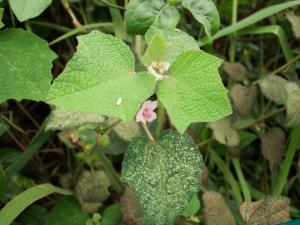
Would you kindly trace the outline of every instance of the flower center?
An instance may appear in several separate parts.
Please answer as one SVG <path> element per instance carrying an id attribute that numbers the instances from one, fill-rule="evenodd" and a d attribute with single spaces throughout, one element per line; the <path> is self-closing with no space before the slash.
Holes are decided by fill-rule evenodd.
<path id="1" fill-rule="evenodd" d="M 146 109 L 143 110 L 142 114 L 144 118 L 149 119 L 150 119 L 152 114 L 150 110 L 146 108 Z"/>

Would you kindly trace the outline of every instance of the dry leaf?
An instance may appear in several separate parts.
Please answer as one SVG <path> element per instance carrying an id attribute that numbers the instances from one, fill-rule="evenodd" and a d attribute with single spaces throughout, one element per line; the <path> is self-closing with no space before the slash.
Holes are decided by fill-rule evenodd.
<path id="1" fill-rule="evenodd" d="M 238 63 L 230 63 L 226 62 L 223 64 L 223 68 L 224 70 L 230 77 L 231 78 L 236 81 L 241 81 L 245 79 L 246 72 L 247 72 L 245 67 L 242 64 Z"/>
<path id="2" fill-rule="evenodd" d="M 213 130 L 213 134 L 216 140 L 219 142 L 228 146 L 237 146 L 240 140 L 238 132 L 234 129 L 232 128 L 230 119 L 228 118 L 224 118 L 214 122 L 210 123 L 209 122 L 207 126 Z"/>
<path id="3" fill-rule="evenodd" d="M 296 38 L 300 38 L 300 17 L 296 15 L 292 12 L 288 13 L 287 12 L 286 16 L 290 23 L 291 23 L 294 34 Z"/>
<path id="4" fill-rule="evenodd" d="M 235 221 L 224 199 L 222 195 L 216 192 L 211 191 L 207 191 L 203 194 L 204 212 L 207 225 L 236 225 Z"/>
<path id="5" fill-rule="evenodd" d="M 277 127 L 273 127 L 270 131 L 266 132 L 261 138 L 261 148 L 264 158 L 268 160 L 269 164 L 270 170 L 273 170 L 278 165 L 282 158 L 286 136 L 283 130 Z"/>
<path id="6" fill-rule="evenodd" d="M 288 82 L 285 86 L 286 93 L 287 97 L 286 105 L 287 111 L 287 122 L 286 126 L 291 127 L 299 126 L 300 124 L 300 89 L 298 85 L 296 83 L 292 82 Z"/>
<path id="7" fill-rule="evenodd" d="M 287 80 L 277 75 L 269 75 L 257 81 L 262 92 L 265 96 L 267 98 L 275 102 L 275 103 L 280 105 L 285 104 L 286 100 L 286 93 L 284 87 L 288 82 Z"/>
<path id="8" fill-rule="evenodd" d="M 125 189 L 121 197 L 120 201 L 122 209 L 121 208 L 123 215 L 123 223 L 121 224 L 128 225 L 145 225 L 148 223 L 141 217 L 141 213 L 140 206 L 135 193 L 132 189 L 127 186 L 125 186 Z"/>
<path id="9" fill-rule="evenodd" d="M 246 225 L 274 225 L 285 222 L 289 220 L 289 206 L 290 200 L 285 197 L 267 197 L 255 202 L 244 202 L 240 207 L 240 212 L 242 216 L 245 221 Z"/>
<path id="10" fill-rule="evenodd" d="M 255 90 L 250 87 L 245 86 L 240 84 L 236 84 L 231 88 L 230 92 L 230 96 L 237 110 L 239 115 L 244 116 L 248 114 L 252 108 L 255 98 Z"/>

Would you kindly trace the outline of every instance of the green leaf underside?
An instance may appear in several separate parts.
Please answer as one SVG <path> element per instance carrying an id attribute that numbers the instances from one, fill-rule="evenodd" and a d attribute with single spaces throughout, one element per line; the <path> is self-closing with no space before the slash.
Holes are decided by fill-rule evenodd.
<path id="1" fill-rule="evenodd" d="M 24 99 L 39 100 L 44 100 L 51 84 L 52 76 L 51 74 L 52 62 L 56 57 L 55 53 L 50 50 L 46 41 L 43 40 L 31 33 L 20 29 L 6 29 L 0 33 L 0 81 L 1 79 L 0 88 L 0 103 L 8 99 L 15 99 L 20 100 Z"/>
<path id="2" fill-rule="evenodd" d="M 143 59 L 143 64 L 148 65 L 153 61 L 167 61 L 171 63 L 175 60 L 178 55 L 183 52 L 192 49 L 199 50 L 199 47 L 195 39 L 184 32 L 178 29 L 172 30 L 161 30 L 153 27 L 148 30 L 145 36 L 148 46 Z"/>
<path id="3" fill-rule="evenodd" d="M 161 81 L 158 92 L 159 99 L 166 108 L 172 122 L 181 134 L 183 133 L 188 126 L 193 122 L 211 122 L 224 117 L 232 113 L 230 103 L 227 94 L 227 92 L 218 73 L 218 68 L 222 61 L 216 57 L 199 50 L 191 50 L 182 53 L 179 55 L 169 71 L 170 77 L 171 78 Z"/>
<path id="4" fill-rule="evenodd" d="M 173 224 L 175 220 L 182 212 L 192 198 L 193 194 L 200 190 L 200 176 L 203 165 L 202 157 L 196 145 L 190 137 L 186 135 L 181 135 L 173 130 L 168 130 L 159 137 L 156 142 L 151 142 L 143 137 L 136 138 L 131 142 L 125 155 L 122 167 L 122 179 L 131 186 L 135 190 L 140 201 L 143 217 L 148 221 L 150 225 L 169 225 Z"/>
<path id="5" fill-rule="evenodd" d="M 166 4 L 159 13 L 155 19 L 152 25 L 160 29 L 174 29 L 177 25 L 180 19 L 180 14 L 176 7 Z"/>
<path id="6" fill-rule="evenodd" d="M 125 17 L 127 32 L 133 34 L 144 34 L 152 24 L 159 13 L 164 7 L 166 3 L 162 0 L 131 0 L 128 5 L 125 13 Z"/>
<path id="7" fill-rule="evenodd" d="M 18 20 L 22 22 L 31 18 L 33 18 L 39 15 L 51 4 L 52 0 L 9 0 L 11 8 L 18 19 Z"/>
<path id="8" fill-rule="evenodd" d="M 201 24 L 203 25 L 206 35 L 209 37 L 218 31 L 220 24 L 220 20 L 218 12 L 215 5 L 214 5 L 213 1 L 209 0 L 200 0 L 202 1 L 196 0 L 183 0 L 182 2 L 182 6 L 189 10 L 197 21 Z"/>
<path id="9" fill-rule="evenodd" d="M 78 43 L 77 51 L 66 67 L 62 74 L 55 80 L 50 90 L 48 97 L 49 103 L 68 109 L 116 117 L 126 121 L 130 121 L 139 108 L 139 105 L 153 94 L 155 83 L 154 77 L 146 72 L 134 73 L 134 58 L 128 46 L 120 40 L 110 35 L 105 34 L 98 31 L 94 31 L 86 35 L 78 37 Z"/>
<path id="10" fill-rule="evenodd" d="M 2 21 L 3 13 L 4 13 L 4 9 L 2 8 L 0 8 L 0 30 L 3 26 L 4 28 L 4 25 Z"/>

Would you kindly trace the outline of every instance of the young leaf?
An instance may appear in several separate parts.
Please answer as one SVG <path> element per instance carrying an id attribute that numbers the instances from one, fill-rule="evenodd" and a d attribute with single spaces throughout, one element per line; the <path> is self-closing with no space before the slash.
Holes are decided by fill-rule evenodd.
<path id="1" fill-rule="evenodd" d="M 223 144 L 230 146 L 234 146 L 238 145 L 240 140 L 238 132 L 234 129 L 232 127 L 231 122 L 229 118 L 224 118 L 215 122 L 209 123 L 208 126 L 209 127 L 212 129 L 213 129 L 213 134 L 217 141 Z"/>
<path id="2" fill-rule="evenodd" d="M 300 89 L 298 85 L 296 83 L 292 82 L 288 82 L 285 86 L 286 95 L 287 95 L 286 99 L 287 117 L 287 124 L 285 124 L 289 127 L 295 127 L 300 125 Z"/>
<path id="3" fill-rule="evenodd" d="M 78 110 L 84 112 L 92 113 L 116 117 L 129 122 L 137 111 L 141 103 L 153 94 L 155 83 L 154 77 L 145 72 L 141 72 L 137 74 L 134 73 L 134 59 L 133 55 L 127 46 L 120 40 L 110 35 L 105 34 L 98 31 L 94 31 L 88 34 L 78 37 L 78 46 L 77 51 L 66 67 L 62 74 L 55 80 L 49 92 L 48 99 L 50 103 L 66 109 Z"/>
<path id="4" fill-rule="evenodd" d="M 164 1 L 162 0 L 131 0 L 127 6 L 127 9 L 125 13 L 125 17 L 127 32 L 131 34 L 144 34 L 152 24 L 155 20 L 156 18 L 164 8 L 166 5 Z"/>
<path id="5" fill-rule="evenodd" d="M 87 123 L 99 123 L 104 122 L 105 118 L 101 116 L 96 114 L 90 114 L 74 110 L 68 110 L 61 108 L 54 108 L 50 114 L 48 122 L 46 126 L 46 130 L 61 130 L 73 128 L 78 127 Z"/>
<path id="6" fill-rule="evenodd" d="M 231 213 L 222 195 L 219 193 L 211 191 L 205 191 L 203 195 L 204 213 L 207 224 L 208 225 L 234 225 L 236 224 L 234 218 Z"/>
<path id="7" fill-rule="evenodd" d="M 51 4 L 52 0 L 9 0 L 10 5 L 13 11 L 20 22 L 22 22 L 31 18 L 37 17 L 38 16 Z"/>
<path id="8" fill-rule="evenodd" d="M 80 208 L 80 204 L 72 197 L 65 197 L 58 201 L 54 208 L 52 209 L 46 218 L 46 222 L 45 225 L 81 225 L 86 224 L 86 223 L 89 218 L 88 214 L 83 213 Z"/>
<path id="9" fill-rule="evenodd" d="M 199 50 L 190 50 L 180 54 L 176 59 L 169 72 L 170 77 L 161 81 L 158 92 L 159 99 L 166 108 L 172 122 L 181 134 L 183 133 L 190 124 L 194 122 L 211 122 L 224 117 L 232 113 L 230 103 L 227 94 L 227 92 L 218 73 L 218 68 L 222 61 L 216 57 Z"/>
<path id="10" fill-rule="evenodd" d="M 193 194 L 197 192 L 200 188 L 200 176 L 203 165 L 202 158 L 197 146 L 189 136 L 185 135 L 181 135 L 174 131 L 170 130 L 163 133 L 156 142 L 152 142 L 143 137 L 140 137 L 132 140 L 124 157 L 122 173 L 122 179 L 132 187 L 136 191 L 141 207 L 143 216 L 150 224 L 161 225 L 169 225 L 173 224 L 175 220 L 182 212 L 192 198 Z"/>
<path id="11" fill-rule="evenodd" d="M 292 27 L 295 37 L 299 39 L 300 37 L 300 17 L 298 16 L 293 13 L 287 13 L 286 16 L 290 23 L 291 23 Z"/>
<path id="12" fill-rule="evenodd" d="M 274 225 L 285 222 L 289 220 L 289 206 L 290 200 L 285 197 L 267 197 L 255 202 L 244 202 L 240 207 L 240 212 L 242 216 L 245 221 L 246 225 Z"/>
<path id="13" fill-rule="evenodd" d="M 286 98 L 286 93 L 284 87 L 288 82 L 287 80 L 277 75 L 269 75 L 257 81 L 262 92 L 266 97 L 267 98 L 273 101 L 277 104 L 282 105 L 280 104 L 285 104 Z"/>
<path id="14" fill-rule="evenodd" d="M 279 127 L 273 127 L 270 131 L 266 132 L 261 138 L 261 148 L 264 158 L 265 158 L 269 161 L 269 165 L 271 171 L 272 170 L 280 163 L 282 157 L 286 135 L 285 134 Z"/>
<path id="15" fill-rule="evenodd" d="M 191 200 L 188 204 L 184 211 L 183 211 L 182 215 L 187 218 L 192 216 L 197 213 L 200 208 L 200 201 L 197 194 L 194 194 Z"/>
<path id="16" fill-rule="evenodd" d="M 162 61 L 166 61 L 170 63 L 174 63 L 173 62 L 179 54 L 185 51 L 192 49 L 199 50 L 199 47 L 195 39 L 184 32 L 178 29 L 174 30 L 161 30 L 154 27 L 151 27 L 148 31 L 145 36 L 148 46 L 144 56 L 143 61 L 144 65 L 149 65 L 153 61 L 161 62 Z"/>
<path id="17" fill-rule="evenodd" d="M 121 220 L 122 220 L 121 205 L 119 203 L 115 203 L 115 204 L 109 206 L 104 210 L 101 221 L 100 225 L 116 225 L 120 224 Z"/>
<path id="18" fill-rule="evenodd" d="M 197 21 L 204 27 L 205 33 L 208 37 L 212 37 L 210 36 L 218 31 L 220 25 L 220 21 L 219 14 L 215 5 L 213 1 L 209 0 L 200 0 L 202 1 L 196 0 L 183 0 L 182 2 L 182 6 L 189 10 Z"/>
<path id="19" fill-rule="evenodd" d="M 4 25 L 2 21 L 3 13 L 4 13 L 4 9 L 2 8 L 0 8 L 0 30 L 3 26 L 4 28 Z"/>
<path id="20" fill-rule="evenodd" d="M 239 84 L 234 84 L 230 91 L 230 96 L 236 108 L 238 113 L 240 116 L 244 116 L 248 114 L 251 110 L 253 106 L 255 98 L 255 92 L 253 88 Z"/>
<path id="21" fill-rule="evenodd" d="M 0 103 L 8 99 L 18 99 L 16 100 L 29 99 L 38 101 L 40 100 L 44 100 L 50 87 L 52 78 L 51 70 L 52 62 L 56 57 L 55 53 L 50 50 L 48 43 L 32 33 L 19 29 L 7 29 L 0 32 L 0 56 L 2 59 L 0 62 Z"/>

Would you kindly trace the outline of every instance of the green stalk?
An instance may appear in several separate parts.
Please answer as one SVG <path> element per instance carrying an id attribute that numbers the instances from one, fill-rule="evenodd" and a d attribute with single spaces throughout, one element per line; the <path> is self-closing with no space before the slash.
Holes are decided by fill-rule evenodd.
<path id="1" fill-rule="evenodd" d="M 228 168 L 225 163 L 213 149 L 210 149 L 210 152 L 211 158 L 216 164 L 222 172 L 225 178 L 230 185 L 233 192 L 233 195 L 238 205 L 242 204 L 243 201 L 242 198 L 240 191 L 239 186 L 237 182 L 231 172 Z"/>
<path id="2" fill-rule="evenodd" d="M 288 177 L 291 166 L 297 149 L 298 149 L 300 142 L 300 127 L 292 128 L 289 137 L 289 144 L 287 149 L 285 158 L 280 169 L 278 178 L 276 183 L 274 187 L 273 194 L 276 195 L 281 195 L 284 190 L 284 189 L 288 182 Z"/>
<path id="3" fill-rule="evenodd" d="M 251 195 L 250 190 L 246 181 L 243 173 L 241 167 L 239 159 L 233 158 L 232 157 L 232 162 L 235 169 L 236 173 L 237 174 L 241 189 L 244 197 L 244 201 L 251 201 Z"/>
<path id="4" fill-rule="evenodd" d="M 236 33 L 233 33 L 230 38 L 230 46 L 229 50 L 230 62 L 233 63 L 235 62 L 236 44 L 236 39 L 237 41 Z M 232 0 L 232 25 L 235 25 L 237 21 L 237 14 L 238 0 Z"/>
<path id="5" fill-rule="evenodd" d="M 99 157 L 103 167 L 103 169 L 106 173 L 109 179 L 112 184 L 112 186 L 116 192 L 120 194 L 121 193 L 123 192 L 123 185 L 120 179 L 118 174 L 115 170 L 110 161 L 100 147 L 96 148 L 96 152 Z"/>

